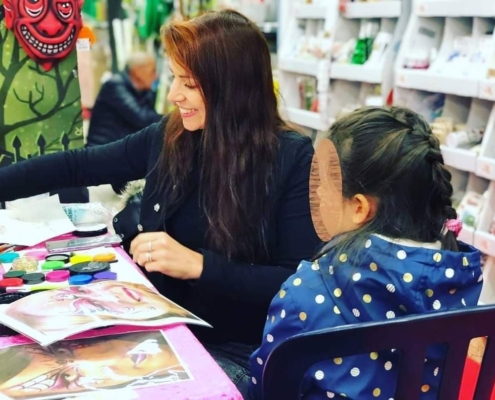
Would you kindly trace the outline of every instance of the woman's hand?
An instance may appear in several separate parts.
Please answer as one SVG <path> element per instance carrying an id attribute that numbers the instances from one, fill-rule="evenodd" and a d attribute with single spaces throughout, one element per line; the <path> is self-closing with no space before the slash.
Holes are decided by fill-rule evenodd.
<path id="1" fill-rule="evenodd" d="M 201 276 L 203 269 L 203 255 L 187 248 L 179 243 L 164 232 L 141 233 L 132 241 L 130 249 L 134 262 L 143 267 L 149 272 L 159 272 L 177 279 L 197 279 Z"/>

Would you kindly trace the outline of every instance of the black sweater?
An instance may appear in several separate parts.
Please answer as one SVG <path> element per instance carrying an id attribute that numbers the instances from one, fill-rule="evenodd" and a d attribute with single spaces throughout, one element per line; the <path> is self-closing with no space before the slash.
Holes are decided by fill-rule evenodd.
<path id="1" fill-rule="evenodd" d="M 166 231 L 181 244 L 204 255 L 204 268 L 201 278 L 193 282 L 174 279 L 158 273 L 149 274 L 149 278 L 160 292 L 213 325 L 214 329 L 191 327 L 201 340 L 209 342 L 233 341 L 251 344 L 260 343 L 269 304 L 281 285 L 295 270 L 301 260 L 310 258 L 321 244 L 315 232 L 310 215 L 308 190 L 309 175 L 313 149 L 310 139 L 289 131 L 281 135 L 273 193 L 275 204 L 275 214 L 268 225 L 267 238 L 271 261 L 269 266 L 260 259 L 260 265 L 254 265 L 238 260 L 229 260 L 221 254 L 211 251 L 205 243 L 207 221 L 200 207 L 198 184 L 179 202 L 169 208 L 157 189 L 157 174 L 156 165 L 163 143 L 164 121 L 116 142 L 105 145 L 42 156 L 4 168 L 0 168 L 0 201 L 6 201 L 73 186 L 93 186 L 116 181 L 130 181 L 146 177 L 146 184 L 143 195 L 139 225 L 134 228 L 133 235 L 143 231 Z M 199 177 L 196 170 L 190 176 Z"/>

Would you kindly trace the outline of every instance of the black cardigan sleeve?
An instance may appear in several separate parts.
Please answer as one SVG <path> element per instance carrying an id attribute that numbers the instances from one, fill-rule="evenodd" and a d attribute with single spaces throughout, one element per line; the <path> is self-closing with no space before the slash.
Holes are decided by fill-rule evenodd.
<path id="1" fill-rule="evenodd" d="M 162 123 L 156 123 L 136 133 L 116 142 L 101 146 L 97 146 L 40 156 L 6 167 L 0 168 L 0 201 L 9 201 L 70 187 L 91 186 L 112 183 L 116 181 L 129 181 L 142 178 L 146 175 L 151 144 L 155 135 L 162 135 L 163 127 Z"/>
<path id="2" fill-rule="evenodd" d="M 232 261 L 217 253 L 206 250 L 202 251 L 204 257 L 203 274 L 194 284 L 213 293 L 220 293 L 233 299 L 242 299 L 250 303 L 254 306 L 264 306 L 268 305 L 284 281 L 293 274 L 301 261 L 310 259 L 321 245 L 312 223 L 309 204 L 309 179 L 313 150 L 311 141 L 305 137 L 301 142 L 296 155 L 297 159 L 292 170 L 288 175 L 277 210 L 277 226 L 276 233 L 277 239 L 275 255 L 275 265 L 256 265 Z"/>

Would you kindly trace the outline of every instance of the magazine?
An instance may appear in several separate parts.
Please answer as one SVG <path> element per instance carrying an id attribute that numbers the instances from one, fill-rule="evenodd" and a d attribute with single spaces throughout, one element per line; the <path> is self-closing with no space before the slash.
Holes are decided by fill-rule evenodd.
<path id="1" fill-rule="evenodd" d="M 32 339 L 41 345 L 46 346 L 76 334 L 97 328 L 118 325 L 128 325 L 148 327 L 159 327 L 179 323 L 188 323 L 210 327 L 212 326 L 145 285 L 127 282 L 113 281 L 99 281 L 88 285 L 74 286 L 41 292 L 24 297 L 4 307 L 0 315 L 0 323 Z"/>
<path id="2" fill-rule="evenodd" d="M 164 385 L 193 380 L 194 378 L 186 364 L 181 358 L 163 332 L 157 331 L 136 332 L 67 340 L 44 347 L 37 344 L 23 344 L 0 349 L 0 357 L 8 362 L 0 366 L 0 392 L 3 398 L 24 400 L 33 399 L 39 400 L 76 398 L 90 400 L 120 398 L 137 398 L 135 391 Z"/>

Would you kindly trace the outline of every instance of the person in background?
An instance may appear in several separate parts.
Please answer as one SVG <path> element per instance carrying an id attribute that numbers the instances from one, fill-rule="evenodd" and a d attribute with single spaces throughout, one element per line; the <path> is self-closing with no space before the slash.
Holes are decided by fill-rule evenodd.
<path id="1" fill-rule="evenodd" d="M 92 110 L 87 140 L 87 147 L 105 144 L 119 140 L 148 126 L 161 120 L 162 116 L 155 111 L 155 105 L 156 95 L 153 86 L 157 78 L 156 63 L 155 58 L 147 53 L 139 52 L 131 55 L 127 61 L 125 70 L 114 75 L 104 83 L 98 95 Z"/>
<path id="2" fill-rule="evenodd" d="M 162 294 L 210 324 L 214 328 L 190 327 L 242 393 L 246 395 L 249 378 L 249 356 L 259 344 L 269 304 L 285 280 L 294 273 L 300 260 L 311 257 L 322 244 L 312 223 L 308 199 L 310 167 L 314 151 L 311 140 L 290 128 L 280 117 L 273 79 L 270 54 L 266 40 L 257 25 L 236 11 L 208 12 L 197 18 L 167 25 L 161 33 L 174 78 L 168 98 L 177 107 L 170 115 L 135 134 L 109 144 L 38 157 L 0 170 L 0 201 L 29 196 L 55 188 L 75 186 L 93 186 L 118 181 L 131 181 L 146 178 L 139 213 L 119 214 L 114 217 L 115 230 L 130 247 L 134 260 L 145 269 L 149 279 Z"/>
<path id="3" fill-rule="evenodd" d="M 251 398 L 261 399 L 263 369 L 268 356 L 275 346 L 296 334 L 350 324 L 391 319 L 407 315 L 449 310 L 476 305 L 483 285 L 479 251 L 455 239 L 461 227 L 451 203 L 452 192 L 451 175 L 444 165 L 437 138 L 433 135 L 427 122 L 414 112 L 401 108 L 365 108 L 347 115 L 332 126 L 326 144 L 316 150 L 315 170 L 321 181 L 312 181 L 319 200 L 311 210 L 314 221 L 319 221 L 332 239 L 312 262 L 303 261 L 295 274 L 285 282 L 273 300 L 269 309 L 261 347 L 252 354 L 250 361 L 252 375 Z M 400 352 L 390 351 L 328 360 L 312 366 L 303 379 L 301 388 L 304 400 L 327 399 L 394 399 L 400 361 Z M 436 399 L 445 359 L 445 348 L 441 345 L 429 347 L 424 366 L 421 399 Z M 340 160 L 340 174 L 329 166 L 334 159 Z M 342 189 L 338 195 L 334 189 L 340 185 Z"/>
<path id="4" fill-rule="evenodd" d="M 98 95 L 91 113 L 91 117 L 86 145 L 88 147 L 105 144 L 119 140 L 148 126 L 160 120 L 162 116 L 155 111 L 156 92 L 154 91 L 153 86 L 157 78 L 156 61 L 152 55 L 144 52 L 135 52 L 128 58 L 124 71 L 114 75 L 104 83 Z M 113 190 L 118 194 L 123 192 L 127 182 L 111 182 Z"/>

